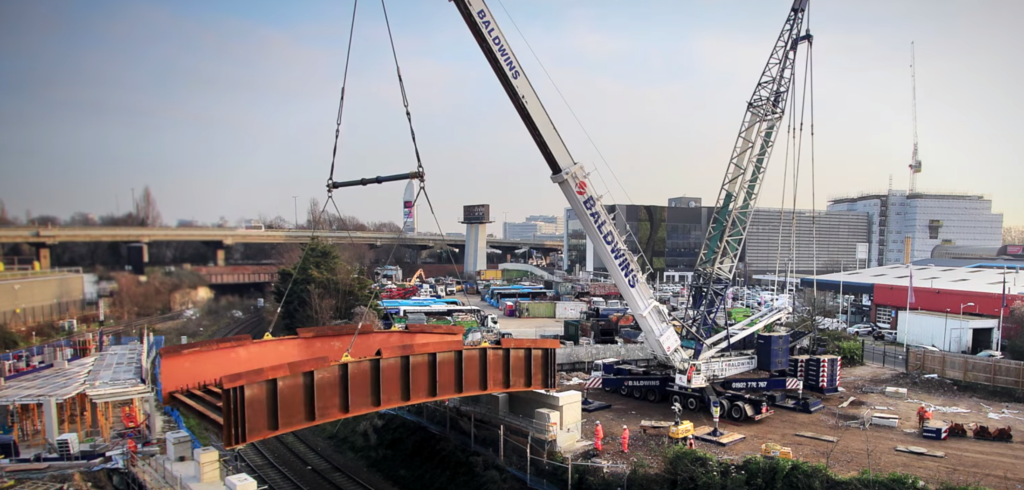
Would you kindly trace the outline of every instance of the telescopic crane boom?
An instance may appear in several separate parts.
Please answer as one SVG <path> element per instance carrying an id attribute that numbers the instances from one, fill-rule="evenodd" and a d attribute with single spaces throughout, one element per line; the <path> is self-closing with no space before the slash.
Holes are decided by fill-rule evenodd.
<path id="1" fill-rule="evenodd" d="M 784 25 L 747 107 L 695 270 L 687 321 L 691 331 L 699 332 L 698 353 L 703 348 L 701 341 L 710 336 L 717 315 L 735 274 L 747 233 L 748 225 L 757 199 L 776 135 L 780 131 L 792 83 L 794 63 L 798 45 L 803 41 L 811 42 L 813 38 L 809 32 L 800 35 L 809 0 L 794 0 Z"/>
<path id="2" fill-rule="evenodd" d="M 610 276 L 626 302 L 631 308 L 648 344 L 660 361 L 684 371 L 689 365 L 689 352 L 682 348 L 680 339 L 670 322 L 669 314 L 655 299 L 635 258 L 628 250 L 599 198 L 588 184 L 588 173 L 574 160 L 500 29 L 484 0 L 453 0 L 456 6 L 523 121 L 551 171 L 551 178 L 559 187 L 579 219 L 586 234 L 596 245 L 596 252 L 608 267 Z"/>

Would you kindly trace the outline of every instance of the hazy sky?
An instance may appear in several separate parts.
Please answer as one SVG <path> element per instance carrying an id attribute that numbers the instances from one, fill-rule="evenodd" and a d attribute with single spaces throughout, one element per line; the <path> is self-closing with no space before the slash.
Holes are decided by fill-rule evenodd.
<path id="1" fill-rule="evenodd" d="M 0 195 L 12 212 L 66 216 L 77 210 L 102 214 L 127 209 L 131 191 L 150 184 L 166 222 L 188 217 L 206 221 L 293 214 L 293 195 L 298 195 L 300 212 L 310 197 L 324 198 L 351 7 L 349 1 L 77 1 L 5 0 L 0 3 Z M 814 34 L 816 204 L 822 209 L 829 197 L 885 189 L 892 174 L 894 188 L 907 188 L 911 147 L 910 41 L 916 41 L 919 136 L 924 169 L 918 189 L 984 193 L 1009 224 L 1024 224 L 1023 172 L 1014 123 L 1024 111 L 1021 95 L 1024 1 L 828 1 L 812 0 L 809 24 Z M 618 177 L 633 203 L 663 205 L 670 196 L 690 195 L 714 202 L 747 100 L 786 15 L 790 1 L 581 1 L 504 0 L 504 4 Z M 391 1 L 389 13 L 431 195 L 445 232 L 462 231 L 457 222 L 463 204 L 489 203 L 496 219 L 560 213 L 566 205 L 534 145 L 453 5 L 446 0 Z M 364 0 L 358 12 L 336 180 L 410 171 L 415 163 L 379 3 Z M 496 0 L 490 6 L 577 160 L 600 170 L 608 184 L 606 202 L 629 203 Z M 369 220 L 400 220 L 403 183 L 338 191 L 336 198 L 343 212 Z M 782 192 L 783 146 L 777 147 L 759 205 L 779 207 Z M 809 149 L 805 149 L 799 205 L 811 206 Z M 423 205 L 420 229 L 436 231 Z"/>

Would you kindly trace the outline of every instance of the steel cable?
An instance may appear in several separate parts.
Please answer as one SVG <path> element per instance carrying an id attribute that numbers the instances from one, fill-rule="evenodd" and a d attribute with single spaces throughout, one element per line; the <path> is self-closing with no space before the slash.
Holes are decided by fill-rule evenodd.
<path id="1" fill-rule="evenodd" d="M 358 0 L 354 0 L 353 9 L 348 40 L 340 97 L 339 106 L 336 122 L 336 130 L 328 183 L 328 193 L 331 194 L 334 174 L 337 151 L 340 135 L 340 127 L 342 120 L 346 88 L 354 30 Z"/>

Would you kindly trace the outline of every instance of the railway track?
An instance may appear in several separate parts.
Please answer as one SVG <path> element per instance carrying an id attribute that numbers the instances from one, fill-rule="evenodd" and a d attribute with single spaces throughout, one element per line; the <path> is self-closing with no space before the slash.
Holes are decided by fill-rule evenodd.
<path id="1" fill-rule="evenodd" d="M 238 449 L 238 453 L 244 462 L 252 471 L 251 475 L 259 484 L 260 488 L 266 488 L 272 490 L 305 490 L 310 487 L 304 486 L 288 471 L 279 464 L 257 444 L 250 444 Z"/>
<path id="2" fill-rule="evenodd" d="M 274 438 L 246 445 L 238 450 L 243 462 L 253 470 L 255 479 L 270 490 L 333 490 L 373 490 L 370 486 L 362 482 L 328 459 L 320 455 L 318 451 L 301 438 L 293 434 L 285 434 Z"/>
<path id="3" fill-rule="evenodd" d="M 213 338 L 223 338 L 240 335 L 250 335 L 261 336 L 266 330 L 266 322 L 264 317 L 258 313 L 247 315 L 247 316 L 222 328 Z"/>

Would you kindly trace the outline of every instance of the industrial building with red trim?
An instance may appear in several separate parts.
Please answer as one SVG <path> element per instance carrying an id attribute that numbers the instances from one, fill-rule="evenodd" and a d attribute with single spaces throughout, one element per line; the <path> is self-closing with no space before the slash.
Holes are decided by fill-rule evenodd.
<path id="1" fill-rule="evenodd" d="M 909 287 L 913 279 L 913 300 L 910 304 L 910 312 L 931 312 L 964 320 L 999 319 L 996 323 L 988 322 L 986 328 L 993 328 L 991 346 L 976 344 L 970 350 L 975 353 L 981 350 L 999 348 L 998 337 L 1004 341 L 1015 336 L 1019 327 L 1008 323 L 1009 310 L 1016 302 L 1024 302 L 1024 275 L 1019 273 L 1024 261 L 1004 259 L 967 260 L 963 259 L 925 259 L 910 265 L 893 265 L 833 273 L 801 279 L 801 284 L 806 290 L 816 286 L 818 290 L 842 292 L 844 296 L 854 295 L 857 299 L 853 302 L 859 313 L 850 315 L 853 320 L 873 323 L 896 329 L 898 338 L 904 338 L 899 314 L 907 311 Z"/>

